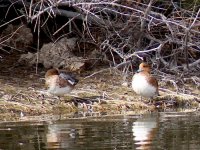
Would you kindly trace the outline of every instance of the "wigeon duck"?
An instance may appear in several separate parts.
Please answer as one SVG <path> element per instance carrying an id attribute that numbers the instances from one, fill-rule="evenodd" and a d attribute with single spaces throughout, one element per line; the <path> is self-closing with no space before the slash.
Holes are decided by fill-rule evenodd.
<path id="1" fill-rule="evenodd" d="M 158 95 L 158 83 L 157 79 L 150 74 L 151 68 L 149 64 L 148 66 L 148 64 L 144 62 L 139 65 L 139 70 L 134 75 L 132 81 L 132 87 L 136 94 L 140 95 L 140 96 L 148 98 L 152 98 L 157 95 Z"/>
<path id="2" fill-rule="evenodd" d="M 76 84 L 78 83 L 78 80 L 70 73 L 64 70 L 52 69 L 50 69 L 46 72 L 45 77 L 45 83 L 48 88 L 48 92 L 54 95 L 58 96 L 62 96 L 71 92 Z"/>

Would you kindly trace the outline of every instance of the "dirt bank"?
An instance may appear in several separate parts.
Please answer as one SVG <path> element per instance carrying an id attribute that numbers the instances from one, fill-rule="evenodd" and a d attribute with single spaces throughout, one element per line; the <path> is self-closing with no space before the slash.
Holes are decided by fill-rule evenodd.
<path id="1" fill-rule="evenodd" d="M 92 76 L 88 76 L 102 69 L 106 69 L 106 66 L 90 71 L 86 71 L 78 75 L 80 81 L 73 92 L 69 95 L 61 98 L 60 102 L 57 97 L 47 94 L 44 85 L 44 75 L 46 70 L 42 67 L 38 69 L 38 74 L 35 73 L 36 71 L 35 67 L 29 67 L 26 65 L 18 65 L 17 60 L 18 55 L 14 54 L 7 55 L 6 53 L 2 60 L 0 76 L 0 120 L 13 120 L 28 116 L 35 116 L 47 114 L 51 115 L 56 114 L 68 114 L 77 112 L 98 113 L 114 114 L 127 113 L 138 113 L 160 109 L 164 109 L 182 107 L 198 108 L 200 100 L 199 86 L 192 86 L 193 82 L 185 82 L 184 85 L 187 92 L 181 94 L 176 92 L 175 88 L 160 78 L 162 77 L 158 74 L 160 89 L 161 87 L 160 94 L 162 95 L 155 99 L 153 103 L 149 104 L 147 100 L 143 99 L 143 101 L 140 100 L 140 96 L 135 95 L 135 94 L 130 87 L 131 75 L 124 81 L 122 75 L 118 72 L 108 69 Z M 129 84 L 124 86 L 126 82 Z"/>

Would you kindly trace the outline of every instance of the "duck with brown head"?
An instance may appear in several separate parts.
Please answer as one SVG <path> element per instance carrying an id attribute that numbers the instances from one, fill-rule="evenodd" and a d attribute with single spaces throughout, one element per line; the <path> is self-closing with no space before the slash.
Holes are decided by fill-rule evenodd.
<path id="1" fill-rule="evenodd" d="M 157 79 L 150 74 L 151 68 L 149 64 L 143 62 L 143 63 L 140 64 L 139 67 L 138 71 L 135 73 L 132 79 L 132 87 L 135 93 L 143 97 L 148 98 L 152 98 L 157 95 L 158 95 L 158 83 Z"/>
<path id="2" fill-rule="evenodd" d="M 78 80 L 70 73 L 64 70 L 61 70 L 53 68 L 48 70 L 45 75 L 45 83 L 48 88 L 48 92 L 54 95 L 59 96 L 64 96 L 64 95 L 69 93 L 73 90 L 75 86 L 78 82 Z"/>

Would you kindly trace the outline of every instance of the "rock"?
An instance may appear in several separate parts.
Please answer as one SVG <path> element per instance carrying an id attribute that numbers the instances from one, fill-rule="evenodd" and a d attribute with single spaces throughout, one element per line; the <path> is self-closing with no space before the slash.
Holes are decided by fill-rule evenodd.
<path id="1" fill-rule="evenodd" d="M 84 69 L 85 62 L 84 62 L 82 57 L 78 57 L 73 54 L 73 49 L 75 49 L 77 38 L 69 38 L 71 39 L 65 38 L 63 38 L 58 41 L 54 43 L 52 43 L 44 44 L 40 51 L 36 53 L 30 53 L 21 55 L 19 62 L 24 63 L 24 61 L 28 63 L 29 65 L 33 65 L 37 63 L 43 64 L 45 68 L 51 68 L 49 67 L 59 68 L 63 68 L 68 69 L 71 71 L 79 71 L 82 69 Z M 38 57 L 38 62 L 37 59 L 37 55 Z"/>
<path id="2" fill-rule="evenodd" d="M 27 47 L 32 44 L 33 40 L 33 35 L 30 28 L 29 28 L 25 25 L 21 24 L 19 25 L 15 25 L 9 24 L 6 29 L 2 32 L 0 40 L 0 43 L 4 46 L 6 46 L 20 50 L 27 50 Z"/>

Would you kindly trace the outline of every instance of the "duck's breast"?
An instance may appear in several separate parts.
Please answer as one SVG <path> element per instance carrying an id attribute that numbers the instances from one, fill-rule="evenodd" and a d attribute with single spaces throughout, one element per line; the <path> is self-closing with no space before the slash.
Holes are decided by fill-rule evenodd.
<path id="1" fill-rule="evenodd" d="M 153 97 L 155 95 L 156 91 L 156 87 L 155 87 L 149 83 L 146 76 L 138 74 L 135 74 L 133 77 L 132 83 L 132 87 L 133 89 L 136 93 L 137 94 L 138 94 L 144 97 Z"/>

